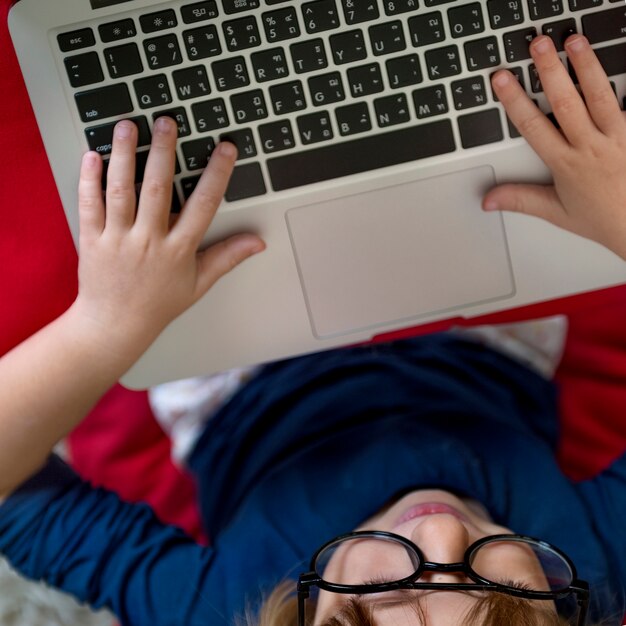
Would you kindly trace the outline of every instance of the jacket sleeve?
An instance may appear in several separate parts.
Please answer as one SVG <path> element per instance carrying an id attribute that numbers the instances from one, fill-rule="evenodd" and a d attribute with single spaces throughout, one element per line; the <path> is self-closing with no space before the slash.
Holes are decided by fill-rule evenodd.
<path id="1" fill-rule="evenodd" d="M 224 610 L 220 603 L 220 578 L 215 565 L 215 550 L 198 545 L 180 529 L 161 524 L 147 505 L 123 503 L 115 493 L 95 488 L 80 479 L 67 464 L 53 454 L 44 468 L 15 491 L 0 507 L 0 550 L 18 571 L 32 579 L 45 581 L 97 609 L 107 607 L 126 625 L 140 626 L 201 625 L 223 623 Z"/>

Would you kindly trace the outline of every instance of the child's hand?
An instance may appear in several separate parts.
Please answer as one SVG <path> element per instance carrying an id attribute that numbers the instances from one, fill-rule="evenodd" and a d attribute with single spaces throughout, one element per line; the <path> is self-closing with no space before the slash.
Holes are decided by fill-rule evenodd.
<path id="1" fill-rule="evenodd" d="M 497 72 L 492 79 L 495 91 L 511 120 L 553 174 L 554 186 L 505 184 L 495 188 L 484 197 L 483 208 L 489 209 L 488 204 L 494 200 L 498 208 L 538 216 L 565 229 L 597 241 L 626 259 L 626 118 L 621 111 L 606 74 L 585 37 L 577 34 L 567 38 L 566 49 L 575 69 L 585 100 L 579 95 L 548 36 L 537 37 L 531 45 L 531 53 L 552 110 L 561 128 L 561 133 L 535 105 L 512 74 L 504 70 Z M 505 77 L 509 80 L 499 86 L 498 80 Z M 545 51 L 538 50 L 545 43 Z"/>
<path id="2" fill-rule="evenodd" d="M 205 294 L 216 281 L 248 257 L 264 249 L 264 242 L 256 235 L 237 235 L 198 253 L 198 247 L 222 199 L 236 159 L 236 148 L 225 142 L 216 148 L 197 186 L 174 225 L 170 227 L 170 211 L 175 164 L 176 124 L 170 118 L 161 118 L 155 123 L 153 138 L 140 197 L 137 207 L 134 181 L 137 128 L 129 121 L 120 122 L 116 127 L 107 178 L 106 203 L 102 199 L 101 184 L 102 162 L 96 153 L 86 153 L 82 164 L 79 187 L 80 236 L 79 294 L 75 304 L 84 319 L 92 323 L 108 342 L 113 332 L 113 347 L 137 358 L 169 323 Z"/>

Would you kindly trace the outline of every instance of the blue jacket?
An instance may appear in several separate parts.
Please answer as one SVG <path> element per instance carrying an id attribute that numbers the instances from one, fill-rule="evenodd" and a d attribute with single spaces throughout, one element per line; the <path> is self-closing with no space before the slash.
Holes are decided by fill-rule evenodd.
<path id="1" fill-rule="evenodd" d="M 44 580 L 95 606 L 111 608 L 125 625 L 202 626 L 232 623 L 248 607 L 257 607 L 261 596 L 286 577 L 296 579 L 320 544 L 354 528 L 396 496 L 418 487 L 440 487 L 483 502 L 496 523 L 555 544 L 573 559 L 580 577 L 592 584 L 592 619 L 611 617 L 619 625 L 626 606 L 626 455 L 593 480 L 575 484 L 563 475 L 554 457 L 558 428 L 555 386 L 507 357 L 479 345 L 444 334 L 421 339 L 321 353 L 268 365 L 209 422 L 191 457 L 190 466 L 198 481 L 202 517 L 213 546 L 199 547 L 180 530 L 160 524 L 147 506 L 124 503 L 114 494 L 83 483 L 67 465 L 53 456 L 42 471 L 24 484 L 0 508 L 0 549 L 25 576 Z"/>

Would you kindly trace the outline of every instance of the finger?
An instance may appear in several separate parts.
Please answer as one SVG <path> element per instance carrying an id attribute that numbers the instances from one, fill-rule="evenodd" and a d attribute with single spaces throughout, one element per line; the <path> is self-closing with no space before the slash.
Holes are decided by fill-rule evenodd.
<path id="1" fill-rule="evenodd" d="M 131 122 L 125 119 L 116 125 L 114 131 L 112 151 L 107 172 L 106 199 L 106 228 L 127 229 L 131 227 L 135 218 L 136 199 L 135 186 L 135 157 L 137 142 L 137 127 Z"/>
<path id="2" fill-rule="evenodd" d="M 623 130 L 624 126 L 620 108 L 616 97 L 611 87 L 610 82 L 598 58 L 585 37 L 581 35 L 575 35 L 568 38 L 565 44 L 568 55 L 575 70 L 590 115 L 598 128 L 607 135 L 614 133 L 618 128 Z"/>
<path id="3" fill-rule="evenodd" d="M 96 152 L 88 152 L 83 156 L 80 173 L 78 192 L 80 236 L 88 238 L 100 235 L 105 225 L 105 209 L 101 187 L 102 163 L 100 155 Z"/>
<path id="4" fill-rule="evenodd" d="M 250 234 L 243 234 L 231 237 L 210 247 L 198 254 L 198 266 L 197 299 L 203 295 L 222 277 L 232 270 L 249 257 L 264 250 L 266 245 L 258 236 Z"/>
<path id="5" fill-rule="evenodd" d="M 224 196 L 237 156 L 237 151 L 234 145 L 227 142 L 222 142 L 215 148 L 203 173 L 194 191 L 185 205 L 178 222 L 172 232 L 176 236 L 183 237 L 193 242 L 199 243 L 207 230 Z"/>
<path id="6" fill-rule="evenodd" d="M 592 140 L 597 131 L 586 106 L 558 55 L 550 37 L 541 36 L 534 39 L 530 46 L 530 50 L 536 65 L 544 92 L 549 102 L 551 110 L 554 114 L 565 136 L 572 145 L 576 147 L 589 144 Z"/>
<path id="7" fill-rule="evenodd" d="M 570 150 L 570 146 L 561 134 L 528 96 L 514 75 L 507 70 L 502 70 L 495 73 L 492 78 L 492 84 L 498 98 L 503 105 L 511 121 L 533 149 L 550 169 L 554 170 L 562 160 L 566 152 Z"/>
<path id="8" fill-rule="evenodd" d="M 566 228 L 567 214 L 557 194 L 553 185 L 509 184 L 503 184 L 489 191 L 483 200 L 483 208 L 487 211 L 499 210 L 525 214 L 541 218 L 558 226 Z"/>
<path id="9" fill-rule="evenodd" d="M 171 208 L 176 157 L 175 150 L 178 133 L 177 123 L 169 117 L 161 117 L 154 123 L 152 142 L 147 162 L 139 200 L 136 222 L 137 227 L 166 234 L 168 230 L 170 212 Z"/>

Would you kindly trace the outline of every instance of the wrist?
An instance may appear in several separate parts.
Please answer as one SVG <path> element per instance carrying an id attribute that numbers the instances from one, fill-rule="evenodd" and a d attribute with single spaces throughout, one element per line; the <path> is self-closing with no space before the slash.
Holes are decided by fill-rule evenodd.
<path id="1" fill-rule="evenodd" d="M 122 376 L 140 357 L 154 340 L 156 336 L 151 336 L 147 328 L 137 325 L 133 326 L 121 316 L 115 319 L 94 313 L 86 303 L 79 296 L 68 310 L 63 314 L 63 322 L 67 327 L 69 335 L 68 339 L 78 348 L 92 355 L 104 370 L 115 376 L 115 380 Z"/>

